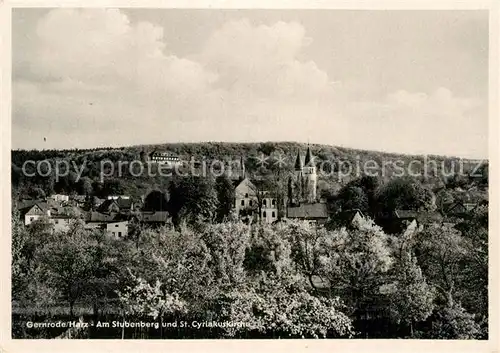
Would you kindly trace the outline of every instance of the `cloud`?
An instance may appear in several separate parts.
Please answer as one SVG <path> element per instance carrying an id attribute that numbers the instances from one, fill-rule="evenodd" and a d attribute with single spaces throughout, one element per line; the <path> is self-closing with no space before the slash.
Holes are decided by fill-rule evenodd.
<path id="1" fill-rule="evenodd" d="M 319 69 L 313 61 L 303 62 L 297 59 L 300 53 L 312 40 L 306 37 L 304 27 L 296 22 L 278 22 L 271 26 L 262 25 L 254 26 L 246 18 L 238 21 L 230 21 L 210 36 L 203 49 L 200 58 L 211 69 L 217 72 L 221 78 L 222 87 L 229 90 L 236 91 L 239 95 L 250 94 L 255 97 L 274 99 L 309 99 L 324 94 L 330 90 L 330 80 L 327 73 Z"/>
<path id="2" fill-rule="evenodd" d="M 358 124 L 363 129 L 369 143 L 379 137 L 379 148 L 409 153 L 425 154 L 429 153 L 454 155 L 468 157 L 487 156 L 487 121 L 481 117 L 487 116 L 483 102 L 477 99 L 457 97 L 447 88 L 441 87 L 429 93 L 401 90 L 388 94 L 383 102 L 367 102 L 351 104 L 345 113 L 353 119 L 353 124 Z"/>
<path id="3" fill-rule="evenodd" d="M 56 9 L 39 19 L 30 53 L 17 54 L 16 67 L 24 69 L 22 75 L 15 76 L 13 83 L 13 148 L 32 148 L 92 147 L 173 141 L 222 140 L 233 141 L 294 140 L 394 151 L 468 154 L 471 144 L 464 144 L 462 135 L 466 132 L 474 142 L 484 137 L 487 127 L 477 123 L 484 112 L 484 102 L 454 96 L 449 89 L 439 88 L 432 92 L 418 93 L 402 90 L 390 93 L 381 101 L 363 101 L 363 82 L 334 83 L 334 78 L 306 56 L 312 42 L 303 26 L 296 22 L 278 22 L 268 25 L 255 25 L 247 19 L 230 20 L 212 33 L 196 53 L 185 58 L 172 53 L 162 27 L 148 22 L 133 22 L 117 9 Z M 485 144 L 478 144 L 472 153 L 485 153 Z M 44 136 L 48 137 L 46 146 L 40 146 Z"/>

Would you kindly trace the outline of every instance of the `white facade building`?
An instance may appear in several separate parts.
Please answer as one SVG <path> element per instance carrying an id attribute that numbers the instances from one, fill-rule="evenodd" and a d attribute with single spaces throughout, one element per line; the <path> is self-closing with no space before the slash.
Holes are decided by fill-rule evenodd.
<path id="1" fill-rule="evenodd" d="M 128 221 L 120 221 L 116 222 L 111 222 L 106 224 L 106 231 L 111 235 L 119 239 L 120 238 L 126 237 L 128 234 Z"/>

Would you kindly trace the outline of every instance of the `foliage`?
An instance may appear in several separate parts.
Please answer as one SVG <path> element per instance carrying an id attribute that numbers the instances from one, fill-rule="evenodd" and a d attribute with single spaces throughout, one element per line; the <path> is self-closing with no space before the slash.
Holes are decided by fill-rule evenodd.
<path id="1" fill-rule="evenodd" d="M 210 222 L 214 221 L 218 204 L 217 196 L 212 179 L 192 176 L 187 176 L 174 179 L 170 185 L 169 189 L 170 199 L 168 208 L 172 216 L 175 227 L 179 227 L 182 220 L 189 224 L 194 224 L 200 222 Z"/>
<path id="2" fill-rule="evenodd" d="M 434 308 L 434 291 L 432 287 L 428 285 L 416 261 L 416 259 L 409 251 L 403 251 L 398 260 L 395 266 L 394 277 L 395 281 L 381 287 L 381 292 L 387 295 L 390 303 L 390 308 L 394 319 L 398 322 L 404 322 L 410 326 L 410 335 L 413 336 L 413 323 L 425 321 L 432 313 Z"/>
<path id="3" fill-rule="evenodd" d="M 253 330 L 263 333 L 275 332 L 273 336 L 285 338 L 294 337 L 310 338 L 327 337 L 350 337 L 353 333 L 351 321 L 341 310 L 342 306 L 339 300 L 316 297 L 307 292 L 303 284 L 294 277 L 270 275 L 259 278 L 256 284 L 250 287 L 240 288 L 223 295 L 220 299 L 222 303 L 220 310 L 220 316 L 234 322 L 244 323 L 243 330 Z M 233 336 L 242 328 L 236 327 L 227 328 L 227 336 Z"/>
<path id="4" fill-rule="evenodd" d="M 466 312 L 458 303 L 446 306 L 437 312 L 435 320 L 432 323 L 432 328 L 429 336 L 436 339 L 475 339 L 480 331 L 478 324 L 474 321 L 474 316 Z"/>
<path id="5" fill-rule="evenodd" d="M 132 276 L 133 285 L 127 287 L 121 292 L 119 292 L 119 297 L 124 309 L 125 313 L 131 314 L 151 316 L 154 319 L 165 314 L 174 313 L 186 313 L 186 303 L 179 298 L 178 294 L 174 293 L 168 293 L 162 290 L 162 285 L 158 279 L 156 281 L 153 286 L 141 278 L 137 277 L 130 273 L 131 278 Z"/>
<path id="6" fill-rule="evenodd" d="M 143 209 L 149 211 L 167 211 L 168 209 L 168 200 L 166 194 L 158 190 L 154 190 L 147 195 L 144 201 L 144 204 Z"/>
<path id="7" fill-rule="evenodd" d="M 217 194 L 218 205 L 217 210 L 217 221 L 220 222 L 226 219 L 230 216 L 234 204 L 235 192 L 234 187 L 231 181 L 226 175 L 217 177 L 215 187 Z"/>
<path id="8" fill-rule="evenodd" d="M 343 210 L 347 210 L 358 209 L 363 212 L 366 212 L 369 208 L 369 202 L 368 197 L 363 189 L 360 187 L 348 185 L 340 190 L 338 195 L 338 199 L 340 202 L 340 208 Z"/>
<path id="9" fill-rule="evenodd" d="M 431 210 L 435 209 L 435 197 L 432 191 L 413 178 L 396 178 L 391 180 L 379 188 L 376 195 L 378 206 L 380 211 L 392 211 L 397 209 L 412 210 Z"/>
<path id="10" fill-rule="evenodd" d="M 351 305 L 354 310 L 363 312 L 380 297 L 379 287 L 385 283 L 388 271 L 392 268 L 394 260 L 391 254 L 388 236 L 376 225 L 369 219 L 358 224 L 358 229 L 350 230 L 342 229 L 338 231 L 327 232 L 322 245 L 323 251 L 321 258 L 323 276 L 327 278 L 334 293 L 342 293 L 347 297 L 346 302 Z"/>

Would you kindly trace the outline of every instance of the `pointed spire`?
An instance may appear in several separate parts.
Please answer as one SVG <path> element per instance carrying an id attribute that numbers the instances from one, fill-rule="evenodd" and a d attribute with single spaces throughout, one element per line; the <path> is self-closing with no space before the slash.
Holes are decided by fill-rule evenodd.
<path id="1" fill-rule="evenodd" d="M 245 179 L 246 177 L 245 163 L 244 160 L 243 156 L 241 156 L 240 159 L 241 176 L 241 179 Z"/>
<path id="2" fill-rule="evenodd" d="M 296 171 L 302 171 L 302 162 L 300 154 L 300 149 L 297 154 L 295 165 L 294 167 Z"/>
<path id="3" fill-rule="evenodd" d="M 308 165 L 313 162 L 313 158 L 309 145 L 308 147 L 305 160 L 305 166 L 309 166 Z"/>

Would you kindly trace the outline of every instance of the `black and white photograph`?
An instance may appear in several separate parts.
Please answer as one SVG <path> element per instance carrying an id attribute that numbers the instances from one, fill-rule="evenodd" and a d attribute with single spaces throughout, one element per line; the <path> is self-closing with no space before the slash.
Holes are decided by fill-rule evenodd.
<path id="1" fill-rule="evenodd" d="M 491 328 L 491 297 L 490 238 L 490 214 L 489 169 L 491 158 L 491 77 L 490 65 L 492 9 L 413 9 L 258 8 L 66 7 L 11 7 L 11 55 L 9 139 L 3 195 L 10 195 L 10 209 L 2 209 L 2 219 L 10 224 L 10 316 L 11 340 L 67 339 L 102 340 L 366 340 L 373 339 L 490 341 L 495 333 Z"/>

